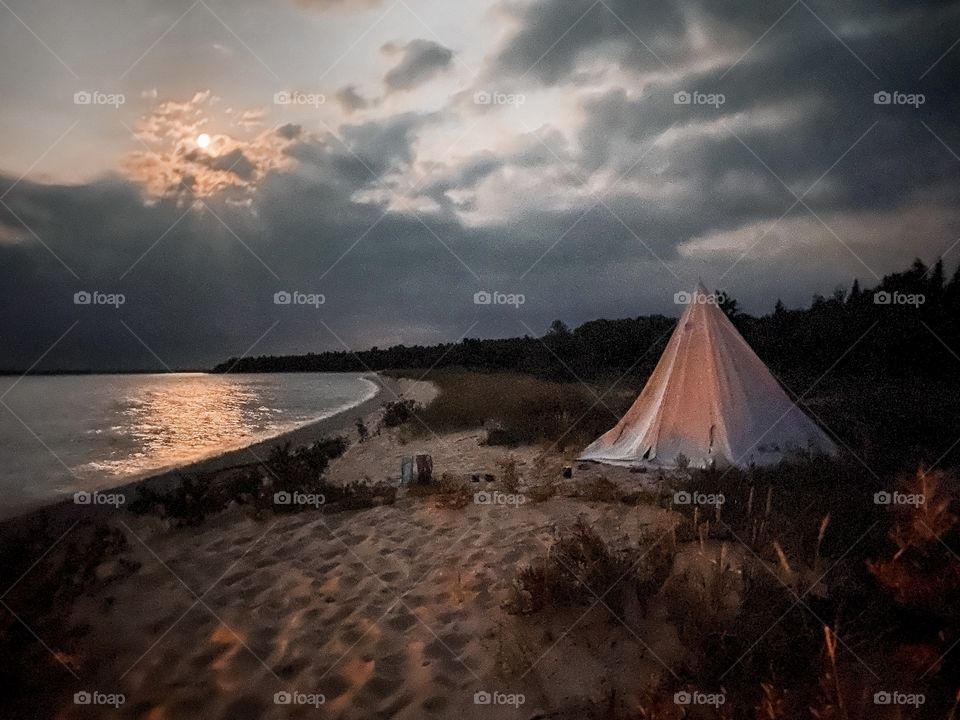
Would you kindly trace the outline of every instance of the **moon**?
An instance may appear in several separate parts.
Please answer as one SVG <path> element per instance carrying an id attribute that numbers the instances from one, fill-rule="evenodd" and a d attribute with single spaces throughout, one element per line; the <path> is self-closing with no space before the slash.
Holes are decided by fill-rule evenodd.
<path id="1" fill-rule="evenodd" d="M 201 148 L 207 148 L 210 144 L 211 140 L 210 136 L 206 133 L 201 133 L 196 139 L 196 144 Z"/>

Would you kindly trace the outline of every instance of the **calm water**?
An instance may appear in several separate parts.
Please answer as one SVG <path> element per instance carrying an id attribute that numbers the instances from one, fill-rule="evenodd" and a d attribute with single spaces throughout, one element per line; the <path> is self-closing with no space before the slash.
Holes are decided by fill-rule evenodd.
<path id="1" fill-rule="evenodd" d="M 375 396 L 378 386 L 361 375 L 340 373 L 225 375 L 177 373 L 149 375 L 115 375 L 0 378 L 0 393 L 9 410 L 0 405 L 0 516 L 6 517 L 81 489 L 92 490 L 120 484 L 130 479 L 248 445 L 312 421 L 326 418 Z"/>

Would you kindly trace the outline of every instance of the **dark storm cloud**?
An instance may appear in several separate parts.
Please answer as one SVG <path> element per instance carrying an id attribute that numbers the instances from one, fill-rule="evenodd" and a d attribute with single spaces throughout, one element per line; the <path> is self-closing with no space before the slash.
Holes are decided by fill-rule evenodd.
<path id="1" fill-rule="evenodd" d="M 295 124 L 289 123 L 283 125 L 277 129 L 277 135 L 288 140 L 292 140 L 298 137 L 302 134 L 302 126 Z"/>
<path id="2" fill-rule="evenodd" d="M 198 151 L 193 151 L 186 154 L 183 158 L 190 162 L 194 162 L 214 170 L 232 173 L 245 180 L 252 179 L 256 169 L 254 165 L 244 154 L 240 148 L 236 148 L 231 151 L 218 156 L 209 155 Z"/>
<path id="3" fill-rule="evenodd" d="M 253 352 L 303 352 L 341 347 L 321 319 L 352 347 L 456 340 L 476 321 L 473 336 L 518 336 L 560 317 L 570 322 L 654 312 L 676 314 L 671 295 L 697 278 L 718 279 L 753 312 L 769 311 L 777 296 L 794 305 L 858 276 L 872 285 L 871 273 L 898 270 L 915 254 L 930 260 L 960 237 L 960 215 L 954 205 L 960 186 L 960 98 L 953 84 L 960 68 L 960 45 L 948 53 L 960 23 L 960 3 L 798 3 L 765 34 L 790 3 L 606 1 L 612 11 L 586 0 L 548 0 L 518 12 L 518 29 L 490 58 L 477 87 L 529 92 L 525 109 L 486 107 L 491 116 L 535 108 L 540 88 L 558 88 L 576 112 L 463 156 L 418 158 L 421 137 L 442 124 L 463 121 L 453 111 L 396 113 L 317 136 L 295 124 L 278 128 L 294 167 L 272 170 L 254 187 L 250 209 L 208 197 L 209 211 L 168 202 L 145 203 L 136 185 L 116 178 L 73 187 L 20 182 L 0 204 L 0 303 L 30 309 L 0 318 L 0 367 L 28 367 L 76 320 L 80 322 L 44 361 L 46 367 L 157 367 L 157 360 L 121 323 L 121 318 L 167 365 L 205 366 L 243 352 L 279 320 Z M 451 64 L 451 51 L 420 39 L 394 51 L 403 55 L 384 81 L 393 90 L 417 87 Z M 480 289 L 525 293 L 523 312 L 474 306 L 471 295 Z M 322 292 L 328 301 L 319 309 L 274 306 L 274 291 Z M 128 301 L 118 309 L 73 305 L 74 291 L 124 292 Z M 926 96 L 919 107 L 874 104 L 874 93 L 894 90 Z M 676 94 L 723 94 L 722 104 L 677 103 Z M 690 244 L 728 241 L 733 248 L 691 253 Z M 760 248 L 727 272 L 747 244 L 767 234 Z M 407 198 L 408 174 L 423 179 L 418 191 Z M 787 212 L 815 181 L 816 189 Z M 1 195 L 12 183 L 0 178 Z"/>
<path id="4" fill-rule="evenodd" d="M 382 50 L 389 55 L 400 54 L 400 60 L 384 77 L 384 82 L 388 89 L 393 91 L 410 90 L 424 83 L 449 67 L 453 58 L 453 51 L 435 42 L 421 39 L 415 39 L 401 47 L 391 44 L 384 45 Z"/>
<path id="5" fill-rule="evenodd" d="M 349 85 L 337 90 L 335 97 L 341 106 L 348 115 L 360 110 L 366 109 L 370 104 L 368 100 L 359 94 L 354 85 Z"/>
<path id="6" fill-rule="evenodd" d="M 320 10 L 321 11 L 334 10 L 347 12 L 375 8 L 382 5 L 382 0 L 296 0 L 297 4 L 303 7 Z"/>

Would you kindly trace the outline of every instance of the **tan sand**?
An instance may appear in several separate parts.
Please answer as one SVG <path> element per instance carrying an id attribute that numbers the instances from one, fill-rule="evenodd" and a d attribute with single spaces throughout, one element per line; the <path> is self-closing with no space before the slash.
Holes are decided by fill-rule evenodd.
<path id="1" fill-rule="evenodd" d="M 74 659 L 79 683 L 63 673 L 64 686 L 50 689 L 62 717 L 233 720 L 245 718 L 579 718 L 602 703 L 611 687 L 633 696 L 650 686 L 682 657 L 675 634 L 662 618 L 636 617 L 627 628 L 600 601 L 523 617 L 505 611 L 516 569 L 544 551 L 558 530 L 570 527 L 580 513 L 604 536 L 621 545 L 651 544 L 644 536 L 667 537 L 674 515 L 653 505 L 630 506 L 558 496 L 544 502 L 515 505 L 469 504 L 461 509 L 439 509 L 432 497 L 414 497 L 402 490 L 395 505 L 338 513 L 315 510 L 257 520 L 237 506 L 193 528 L 171 528 L 155 517 L 139 517 L 120 511 L 106 518 L 128 536 L 130 548 L 123 557 L 141 564 L 131 576 L 119 574 L 116 559 L 97 569 L 101 582 L 75 605 L 70 623 L 82 631 L 81 654 Z M 433 454 L 436 473 L 492 470 L 505 449 L 478 446 L 480 431 L 425 436 L 405 443 L 406 431 L 394 429 L 352 446 L 329 472 L 333 481 L 397 476 L 400 458 L 419 449 Z M 125 694 L 126 702 L 117 709 L 73 705 L 72 693 L 80 690 Z M 433 386 L 402 381 L 391 389 L 421 402 L 430 400 Z M 523 694 L 522 706 L 477 704 L 477 693 Z M 275 704 L 275 694 L 285 692 L 324 697 L 323 705 Z M 526 480 L 532 477 L 536 447 L 513 450 Z M 574 483 L 607 471 L 593 465 L 580 472 Z M 642 478 L 623 471 L 615 480 L 638 485 Z M 379 413 L 367 407 L 367 423 L 372 429 Z"/>

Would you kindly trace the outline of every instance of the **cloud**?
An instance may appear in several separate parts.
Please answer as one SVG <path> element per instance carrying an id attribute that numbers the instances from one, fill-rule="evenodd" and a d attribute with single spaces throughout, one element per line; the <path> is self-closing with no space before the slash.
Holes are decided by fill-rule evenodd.
<path id="1" fill-rule="evenodd" d="M 218 156 L 207 155 L 198 151 L 191 151 L 184 156 L 187 161 L 199 164 L 218 172 L 231 173 L 244 180 L 249 180 L 253 178 L 257 169 L 239 147 Z"/>
<path id="2" fill-rule="evenodd" d="M 382 0 L 296 0 L 297 4 L 303 7 L 323 11 L 332 10 L 346 12 L 367 10 L 376 8 L 382 5 Z"/>
<path id="3" fill-rule="evenodd" d="M 196 93 L 189 101 L 168 101 L 160 104 L 136 123 L 135 131 L 141 145 L 125 158 L 123 167 L 128 176 L 143 186 L 145 193 L 152 198 L 179 198 L 183 202 L 227 192 L 234 201 L 253 191 L 255 182 L 264 177 L 269 171 L 289 165 L 290 159 L 285 150 L 298 135 L 294 125 L 286 125 L 276 131 L 255 132 L 264 122 L 266 110 L 261 108 L 243 110 L 231 121 L 232 111 L 228 110 L 221 115 L 217 113 L 211 92 Z M 210 136 L 210 145 L 204 149 L 198 146 L 197 139 L 201 132 Z M 216 132 L 229 125 L 236 127 L 236 132 Z"/>
<path id="4" fill-rule="evenodd" d="M 400 60 L 384 77 L 384 83 L 390 91 L 404 91 L 413 89 L 434 77 L 449 67 L 453 58 L 453 51 L 435 42 L 416 38 L 402 47 L 389 43 L 380 48 L 388 55 L 400 54 Z"/>
<path id="5" fill-rule="evenodd" d="M 0 302 L 11 308 L 30 298 L 31 311 L 0 316 L 0 367 L 27 367 L 77 318 L 80 323 L 44 362 L 46 367 L 155 367 L 156 361 L 111 315 L 84 315 L 70 301 L 78 288 L 125 292 L 124 320 L 170 365 L 197 367 L 240 353 L 279 319 L 256 352 L 296 352 L 342 347 L 317 321 L 322 317 L 351 347 L 457 339 L 477 320 L 472 335 L 509 336 L 529 332 L 514 313 L 480 313 L 470 298 L 479 288 L 526 294 L 522 322 L 540 329 L 558 316 L 570 322 L 675 310 L 671 296 L 700 275 L 729 289 L 750 312 L 768 312 L 778 296 L 793 306 L 843 283 L 898 269 L 917 255 L 931 261 L 960 237 L 960 163 L 960 95 L 951 83 L 960 71 L 960 48 L 949 52 L 960 17 L 960 3 L 854 2 L 831 6 L 797 4 L 766 34 L 785 8 L 768 4 L 635 0 L 546 0 L 535 4 L 510 3 L 512 19 L 486 56 L 475 88 L 525 95 L 522 107 L 490 103 L 481 119 L 453 101 L 434 112 L 412 111 L 400 91 L 420 87 L 450 67 L 452 51 L 424 40 L 383 48 L 393 65 L 384 80 L 389 95 L 382 103 L 359 94 L 378 78 L 357 74 L 335 94 L 343 113 L 291 115 L 298 121 L 267 131 L 274 118 L 249 110 L 226 114 L 209 91 L 153 106 L 135 126 L 143 146 L 127 158 L 126 175 L 73 186 L 22 181 L 6 194 L 0 210 Z M 325 293 L 324 315 L 279 311 L 270 298 L 279 289 Z M 874 92 L 924 93 L 921 107 L 874 104 Z M 723 96 L 723 102 L 677 102 L 678 93 Z M 316 2 L 313 7 L 361 10 L 371 4 Z M 194 142 L 201 131 L 214 139 L 205 151 Z M 217 216 L 202 208 L 184 211 L 199 196 Z M 12 177 L 0 177 L 0 195 L 13 185 Z M 76 281 L 50 251 L 81 276 Z"/>
<path id="6" fill-rule="evenodd" d="M 370 102 L 358 93 L 354 85 L 348 85 L 338 90 L 335 95 L 336 100 L 338 101 L 346 114 L 351 114 L 357 111 L 365 109 L 369 106 Z"/>

